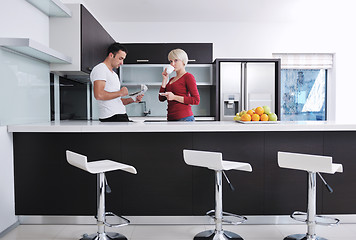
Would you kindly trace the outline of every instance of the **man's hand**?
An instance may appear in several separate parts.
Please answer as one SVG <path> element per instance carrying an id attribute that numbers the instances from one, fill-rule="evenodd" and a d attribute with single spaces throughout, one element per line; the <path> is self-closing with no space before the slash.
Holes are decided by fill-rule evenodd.
<path id="1" fill-rule="evenodd" d="M 134 103 L 136 103 L 141 102 L 144 95 L 145 94 L 139 94 L 141 95 L 137 95 L 136 97 L 131 97 Z"/>
<path id="2" fill-rule="evenodd" d="M 122 87 L 119 92 L 120 92 L 121 97 L 128 95 L 128 91 L 127 87 Z"/>

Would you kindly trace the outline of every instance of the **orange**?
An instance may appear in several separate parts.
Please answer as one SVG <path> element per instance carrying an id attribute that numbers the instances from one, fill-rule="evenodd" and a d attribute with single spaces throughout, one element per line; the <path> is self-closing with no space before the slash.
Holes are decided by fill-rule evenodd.
<path id="1" fill-rule="evenodd" d="M 249 114 L 245 114 L 243 115 L 242 115 L 240 120 L 243 121 L 251 121 L 251 115 Z"/>
<path id="2" fill-rule="evenodd" d="M 262 115 L 264 113 L 264 109 L 262 107 L 258 107 L 255 109 L 255 113 L 259 115 Z"/>
<path id="3" fill-rule="evenodd" d="M 256 114 L 253 114 L 251 118 L 253 122 L 254 121 L 259 121 L 260 120 L 260 116 L 259 115 L 255 113 Z"/>
<path id="4" fill-rule="evenodd" d="M 254 113 L 254 111 L 252 110 L 248 110 L 247 113 L 248 114 L 252 116 Z"/>
<path id="5" fill-rule="evenodd" d="M 268 115 L 266 114 L 262 114 L 261 117 L 261 121 L 268 121 L 269 119 Z"/>

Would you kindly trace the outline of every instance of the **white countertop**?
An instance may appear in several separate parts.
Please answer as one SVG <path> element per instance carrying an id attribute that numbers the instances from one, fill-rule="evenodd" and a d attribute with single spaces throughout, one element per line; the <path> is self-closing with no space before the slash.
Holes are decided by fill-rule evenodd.
<path id="1" fill-rule="evenodd" d="M 240 123 L 232 121 L 207 121 L 185 122 L 143 122 L 143 120 L 137 120 L 133 122 L 113 123 L 103 123 L 99 121 L 65 120 L 65 121 L 51 122 L 8 126 L 8 132 L 230 132 L 263 131 L 356 131 L 356 123 L 347 123 L 324 121 L 307 121 L 264 123 Z"/>

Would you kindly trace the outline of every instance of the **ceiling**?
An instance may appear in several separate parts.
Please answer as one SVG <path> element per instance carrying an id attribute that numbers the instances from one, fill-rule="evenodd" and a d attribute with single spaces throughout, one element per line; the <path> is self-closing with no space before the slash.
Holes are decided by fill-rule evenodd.
<path id="1" fill-rule="evenodd" d="M 62 0 L 63 3 L 74 3 L 79 2 L 83 3 L 94 16 L 101 22 L 225 22 L 238 21 L 242 22 L 247 21 L 288 21 L 295 17 L 297 5 L 307 0 L 177 0 L 173 1 L 167 0 L 84 0 L 80 1 L 76 0 Z"/>

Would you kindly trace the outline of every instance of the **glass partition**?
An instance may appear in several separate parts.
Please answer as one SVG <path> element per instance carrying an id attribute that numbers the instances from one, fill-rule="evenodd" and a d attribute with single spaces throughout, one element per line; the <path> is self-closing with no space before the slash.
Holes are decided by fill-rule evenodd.
<path id="1" fill-rule="evenodd" d="M 49 64 L 39 60 L 20 54 L 0 48 L 0 70 L 1 76 L 0 99 L 0 125 L 18 124 L 40 122 L 46 122 L 50 121 L 50 87 Z"/>

